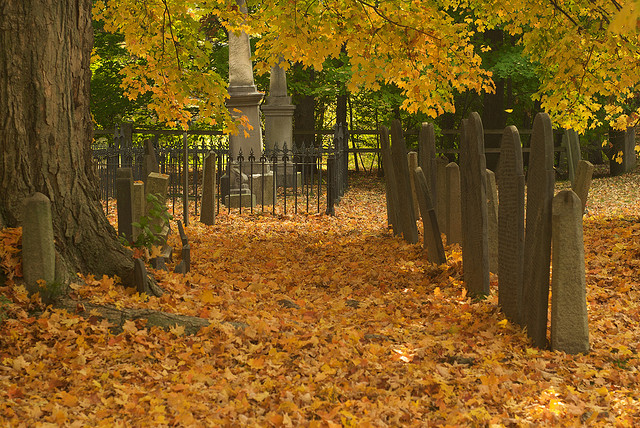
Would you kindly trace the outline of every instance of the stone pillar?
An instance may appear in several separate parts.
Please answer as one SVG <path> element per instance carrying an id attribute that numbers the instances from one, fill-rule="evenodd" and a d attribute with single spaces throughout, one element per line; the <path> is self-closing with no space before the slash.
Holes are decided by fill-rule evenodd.
<path id="1" fill-rule="evenodd" d="M 462 245 L 461 206 L 460 179 L 460 173 L 458 165 L 454 162 L 450 162 L 446 167 L 446 191 L 447 189 L 446 210 L 447 225 L 446 233 L 448 245 L 457 244 Z"/>
<path id="2" fill-rule="evenodd" d="M 55 251 L 52 220 L 51 203 L 48 197 L 41 193 L 36 193 L 24 200 L 22 247 L 23 273 L 27 289 L 31 293 L 39 292 L 38 280 L 43 280 L 47 283 L 53 282 L 55 278 Z"/>
<path id="3" fill-rule="evenodd" d="M 524 260 L 524 300 L 525 304 L 524 313 L 528 335 L 532 338 L 535 346 L 542 348 L 547 347 L 547 323 L 551 246 L 551 204 L 554 192 L 555 174 L 553 163 L 554 157 L 553 134 L 551 121 L 547 113 L 539 113 L 535 116 L 531 141 L 531 147 L 527 177 L 527 197 Z"/>
<path id="4" fill-rule="evenodd" d="M 118 231 L 119 236 L 123 236 L 127 241 L 132 242 L 133 240 L 133 228 L 132 224 L 133 220 L 133 208 L 132 204 L 133 192 L 133 185 L 132 172 L 131 168 L 118 168 L 116 172 L 116 191 L 117 209 Z"/>
<path id="5" fill-rule="evenodd" d="M 214 152 L 210 152 L 204 157 L 203 172 L 202 201 L 201 207 L 200 222 L 201 222 L 207 225 L 211 225 L 215 224 L 216 208 L 216 155 Z"/>
<path id="6" fill-rule="evenodd" d="M 523 303 L 524 238 L 525 183 L 521 142 L 517 127 L 509 126 L 503 132 L 498 170 L 499 203 L 498 208 L 498 300 L 504 314 L 511 321 L 520 325 L 524 324 L 522 313 Z"/>
<path id="7" fill-rule="evenodd" d="M 286 73 L 281 64 L 271 67 L 269 95 L 266 98 L 266 104 L 262 104 L 262 111 L 264 115 L 265 129 L 265 145 L 267 150 L 273 150 L 276 144 L 281 148 L 285 143 L 289 148 L 293 148 L 293 118 L 295 107 L 291 102 L 291 97 L 287 95 Z M 255 157 L 259 157 L 257 153 Z"/>
<path id="8" fill-rule="evenodd" d="M 472 296 L 489 295 L 489 259 L 488 236 L 488 220 L 485 176 L 486 166 L 484 154 L 484 134 L 481 120 L 478 113 L 472 112 L 467 120 L 463 120 L 461 128 L 460 161 L 462 229 L 462 248 L 464 279 L 465 286 Z"/>
<path id="9" fill-rule="evenodd" d="M 410 174 L 409 173 L 412 196 L 414 211 L 415 218 L 418 219 L 420 218 L 419 202 L 418 201 L 417 187 L 415 181 L 415 177 L 413 173 L 418 166 L 418 156 L 417 152 L 412 151 L 408 153 L 407 158 L 408 166 Z"/>
<path id="10" fill-rule="evenodd" d="M 246 160 L 252 150 L 256 157 L 259 157 L 263 150 L 261 125 L 259 105 L 263 98 L 263 94 L 258 92 L 254 83 L 250 44 L 248 34 L 244 32 L 238 33 L 229 32 L 229 99 L 225 102 L 233 117 L 246 116 L 252 129 L 239 125 L 238 134 L 229 136 L 230 149 L 234 160 L 238 155 L 241 150 Z M 235 0 L 242 12 L 247 13 L 246 0 Z"/>
<path id="11" fill-rule="evenodd" d="M 580 160 L 577 166 L 576 179 L 572 189 L 579 197 L 581 201 L 582 205 L 582 212 L 584 213 L 586 208 L 586 204 L 591 183 L 594 169 L 594 165 L 588 161 L 584 160 Z"/>
<path id="12" fill-rule="evenodd" d="M 486 184 L 488 223 L 489 264 L 490 271 L 497 275 L 498 271 L 498 199 L 495 175 L 493 171 L 486 169 Z"/>
<path id="13" fill-rule="evenodd" d="M 570 354 L 585 353 L 589 352 L 589 334 L 586 295 L 585 265 L 583 235 L 582 214 L 582 204 L 578 196 L 572 190 L 564 190 L 554 197 L 552 202 L 553 256 L 551 333 L 551 345 L 553 350 L 562 351 Z"/>

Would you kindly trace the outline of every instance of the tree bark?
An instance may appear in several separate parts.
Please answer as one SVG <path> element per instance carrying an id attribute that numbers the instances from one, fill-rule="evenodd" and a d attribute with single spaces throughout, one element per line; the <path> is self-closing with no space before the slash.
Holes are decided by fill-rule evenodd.
<path id="1" fill-rule="evenodd" d="M 102 210 L 91 153 L 92 127 L 89 102 L 90 58 L 93 40 L 91 21 L 91 0 L 10 0 L 0 2 L 0 110 L 3 114 L 0 124 L 0 214 L 9 228 L 21 225 L 23 198 L 40 191 L 51 199 L 56 251 L 58 255 L 57 271 L 118 275 L 127 283 L 132 280 L 133 262 L 130 252 L 122 247 Z"/>

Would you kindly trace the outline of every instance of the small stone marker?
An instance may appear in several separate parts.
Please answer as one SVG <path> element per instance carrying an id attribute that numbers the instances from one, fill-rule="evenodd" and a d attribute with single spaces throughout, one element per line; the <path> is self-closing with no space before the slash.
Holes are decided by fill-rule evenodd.
<path id="1" fill-rule="evenodd" d="M 584 160 L 579 160 L 577 167 L 576 179 L 572 189 L 579 197 L 582 203 L 582 212 L 585 212 L 588 195 L 591 184 L 594 169 L 594 165 L 588 161 Z"/>
<path id="2" fill-rule="evenodd" d="M 436 200 L 435 205 L 437 215 L 439 224 L 442 230 L 447 230 L 448 218 L 446 214 L 447 213 L 447 209 L 446 205 L 447 201 L 446 174 L 446 167 L 449 163 L 448 159 L 443 156 L 438 156 L 435 161 L 435 186 L 434 199 Z"/>
<path id="3" fill-rule="evenodd" d="M 146 209 L 145 186 L 144 182 L 134 182 L 132 187 L 133 191 L 132 196 L 132 218 L 133 222 L 139 223 L 142 216 L 145 215 Z M 137 239 L 141 231 L 139 227 L 133 226 L 132 229 L 132 240 L 134 243 Z"/>
<path id="4" fill-rule="evenodd" d="M 467 119 L 462 121 L 461 132 L 460 155 L 462 233 L 462 248 L 464 279 L 465 286 L 472 295 L 477 296 L 489 294 L 489 262 L 487 205 L 485 177 L 486 164 L 484 154 L 484 134 L 481 120 L 478 113 L 472 112 Z"/>
<path id="5" fill-rule="evenodd" d="M 182 259 L 181 262 L 184 263 L 185 273 L 191 272 L 190 271 L 190 258 L 191 260 L 190 253 L 190 245 L 188 242 L 187 244 L 183 246 L 181 254 Z"/>
<path id="6" fill-rule="evenodd" d="M 402 133 L 401 125 L 399 120 L 393 120 L 391 132 L 392 142 L 391 150 L 398 194 L 398 204 L 397 217 L 399 226 L 404 240 L 412 244 L 418 243 L 418 234 L 409 178 L 409 171 L 407 161 L 407 151 L 404 139 Z"/>
<path id="7" fill-rule="evenodd" d="M 146 268 L 143 261 L 138 258 L 134 258 L 134 284 L 138 293 L 143 294 L 147 293 L 147 273 Z"/>
<path id="8" fill-rule="evenodd" d="M 200 222 L 209 225 L 215 224 L 216 212 L 216 155 L 214 152 L 210 152 L 204 157 L 203 172 L 202 201 L 201 205 Z"/>
<path id="9" fill-rule="evenodd" d="M 498 198 L 495 174 L 492 170 L 486 169 L 486 184 L 488 224 L 489 265 L 490 271 L 497 275 L 498 271 Z"/>
<path id="10" fill-rule="evenodd" d="M 441 264 L 446 263 L 446 258 L 436 214 L 432 202 L 426 179 L 423 172 L 422 168 L 416 167 L 413 171 L 414 178 L 416 186 L 418 205 L 419 205 L 424 227 L 424 242 L 423 246 L 427 251 L 427 257 L 430 262 L 437 264 Z"/>
<path id="11" fill-rule="evenodd" d="M 462 225 L 461 202 L 460 175 L 459 167 L 455 162 L 451 162 L 446 167 L 446 211 L 447 225 L 446 233 L 448 245 L 457 244 L 462 245 Z"/>
<path id="12" fill-rule="evenodd" d="M 525 183 L 523 168 L 522 146 L 518 130 L 515 126 L 509 126 L 503 131 L 498 171 L 499 202 L 498 209 L 498 300 L 503 312 L 509 320 L 520 325 L 524 324 L 522 312 L 523 303 L 524 241 Z"/>
<path id="13" fill-rule="evenodd" d="M 47 283 L 53 282 L 55 278 L 55 251 L 51 207 L 51 203 L 48 197 L 38 192 L 24 200 L 24 208 L 22 232 L 22 250 L 23 276 L 29 293 L 39 292 L 38 280 L 43 280 Z"/>
<path id="14" fill-rule="evenodd" d="M 132 172 L 131 168 L 118 168 L 116 171 L 116 190 L 117 210 L 118 232 L 119 236 L 123 236 L 127 241 L 132 242 L 133 240 L 133 228 L 132 224 L 133 220 L 133 185 Z"/>
<path id="15" fill-rule="evenodd" d="M 398 200 L 397 187 L 390 146 L 389 141 L 389 132 L 387 128 L 381 125 L 380 130 L 381 151 L 384 171 L 385 171 L 385 183 L 386 195 L 387 215 L 388 225 L 393 226 L 393 231 L 396 236 L 401 234 L 397 218 Z"/>
<path id="16" fill-rule="evenodd" d="M 420 218 L 420 212 L 418 200 L 417 187 L 415 182 L 415 178 L 413 172 L 418 166 L 418 156 L 417 152 L 412 151 L 407 154 L 408 167 L 410 173 L 409 175 L 412 194 L 412 198 L 414 210 L 414 213 L 416 220 Z"/>
<path id="17" fill-rule="evenodd" d="M 535 118 L 532 133 L 527 182 L 527 197 L 524 260 L 524 316 L 528 334 L 532 339 L 535 346 L 542 348 L 547 347 L 547 320 L 551 250 L 551 204 L 554 192 L 555 174 L 553 163 L 554 155 L 552 123 L 547 113 L 538 113 Z"/>
<path id="18" fill-rule="evenodd" d="M 562 351 L 570 354 L 585 353 L 589 352 L 589 332 L 586 299 L 586 286 L 582 215 L 582 204 L 579 197 L 572 190 L 566 190 L 558 193 L 553 199 L 552 206 L 553 254 L 552 295 L 551 333 L 551 345 L 553 350 Z"/>
<path id="19" fill-rule="evenodd" d="M 165 262 L 166 262 L 165 258 L 161 256 L 156 257 L 152 258 L 149 261 L 152 267 L 153 268 L 157 270 L 163 270 L 168 271 L 168 269 Z"/>

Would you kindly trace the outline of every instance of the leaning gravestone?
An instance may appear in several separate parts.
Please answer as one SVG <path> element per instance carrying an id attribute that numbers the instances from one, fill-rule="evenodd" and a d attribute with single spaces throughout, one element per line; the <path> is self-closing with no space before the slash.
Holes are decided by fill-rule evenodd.
<path id="1" fill-rule="evenodd" d="M 397 218 L 398 200 L 397 187 L 390 146 L 389 141 L 389 132 L 387 128 L 381 125 L 380 130 L 381 151 L 384 171 L 385 171 L 385 178 L 386 200 L 388 225 L 392 226 L 394 234 L 396 236 L 401 234 Z"/>
<path id="2" fill-rule="evenodd" d="M 551 349 L 573 354 L 589 352 L 589 334 L 586 295 L 585 262 L 584 253 L 582 215 L 582 204 L 578 196 L 572 190 L 566 190 L 558 193 L 553 199 L 552 205 L 553 253 L 551 333 Z"/>
<path id="3" fill-rule="evenodd" d="M 24 208 L 22 232 L 22 258 L 23 276 L 29 293 L 35 293 L 39 291 L 38 280 L 44 280 L 46 284 L 53 282 L 55 278 L 55 251 L 52 220 L 51 203 L 48 197 L 38 192 L 24 200 Z"/>
<path id="4" fill-rule="evenodd" d="M 404 240 L 412 244 L 418 242 L 418 234 L 409 178 L 409 170 L 407 162 L 407 151 L 404 139 L 402 133 L 401 125 L 399 120 L 394 120 L 392 124 L 391 133 L 392 140 L 391 151 L 396 184 L 398 191 L 398 201 L 397 220 Z"/>
<path id="5" fill-rule="evenodd" d="M 518 130 L 515 126 L 508 126 L 503 132 L 499 159 L 498 176 L 499 199 L 498 212 L 498 301 L 506 317 L 511 321 L 521 325 L 524 323 L 522 316 L 523 300 L 524 240 L 525 181 L 523 167 L 522 147 Z"/>
<path id="6" fill-rule="evenodd" d="M 446 204 L 447 200 L 446 175 L 446 167 L 449 163 L 448 159 L 443 156 L 438 156 L 435 161 L 435 171 L 436 169 L 435 178 L 435 186 L 434 199 L 436 200 L 435 205 L 439 224 L 442 230 L 446 230 L 447 228 L 448 218 L 446 214 L 447 210 Z"/>
<path id="7" fill-rule="evenodd" d="M 554 155 L 552 123 L 547 113 L 538 113 L 535 118 L 532 133 L 527 182 L 527 197 L 524 259 L 524 301 L 527 305 L 524 309 L 524 316 L 528 334 L 533 340 L 535 346 L 543 348 L 547 346 L 547 322 L 551 245 L 551 204 L 554 192 L 555 176 L 553 164 Z"/>
<path id="8" fill-rule="evenodd" d="M 119 235 L 124 237 L 127 241 L 132 242 L 133 240 L 133 228 L 132 224 L 133 220 L 133 185 L 132 172 L 131 168 L 118 168 L 116 171 L 116 190 L 117 210 L 118 232 Z"/>
<path id="9" fill-rule="evenodd" d="M 435 211 L 432 202 L 426 179 L 423 172 L 422 168 L 416 167 L 413 171 L 414 178 L 416 185 L 418 205 L 419 205 L 424 227 L 424 242 L 423 246 L 427 251 L 427 256 L 429 261 L 436 264 L 441 264 L 446 263 L 446 259 L 444 249 Z"/>
<path id="10" fill-rule="evenodd" d="M 412 151 L 408 153 L 408 166 L 410 174 L 409 175 L 411 187 L 413 204 L 414 210 L 414 214 L 416 219 L 420 218 L 420 213 L 417 190 L 415 179 L 413 172 L 418 166 L 418 156 L 417 152 Z"/>
<path id="11" fill-rule="evenodd" d="M 582 212 L 584 213 L 586 208 L 586 204 L 591 183 L 594 169 L 594 165 L 588 161 L 584 160 L 580 160 L 577 167 L 576 179 L 575 182 L 572 186 L 572 190 L 578 195 L 582 203 Z"/>
<path id="12" fill-rule="evenodd" d="M 446 229 L 447 245 L 457 244 L 462 245 L 462 228 L 461 205 L 460 173 L 458 165 L 453 161 L 446 166 L 446 188 L 447 192 L 446 207 L 446 216 L 447 220 Z"/>
<path id="13" fill-rule="evenodd" d="M 498 271 L 498 199 L 495 175 L 493 171 L 486 169 L 486 175 L 485 179 L 487 200 L 488 226 L 489 264 L 490 271 L 497 275 Z"/>
<path id="14" fill-rule="evenodd" d="M 462 248 L 464 279 L 467 290 L 474 296 L 485 295 L 489 294 L 489 268 L 488 221 L 485 176 L 486 166 L 484 154 L 484 133 L 480 117 L 477 112 L 472 112 L 467 120 L 463 120 L 461 128 L 460 161 L 462 224 Z"/>
<path id="15" fill-rule="evenodd" d="M 436 155 L 435 136 L 434 127 L 432 123 L 425 123 L 422 124 L 419 134 L 419 154 L 418 165 L 422 168 L 425 175 L 432 199 L 432 201 L 437 213 L 437 204 L 438 202 L 436 185 L 437 177 Z"/>
<path id="16" fill-rule="evenodd" d="M 202 201 L 201 208 L 200 221 L 207 225 L 211 225 L 215 224 L 215 219 L 216 199 L 215 195 L 216 189 L 216 155 L 214 152 L 210 152 L 204 157 L 203 174 Z"/>

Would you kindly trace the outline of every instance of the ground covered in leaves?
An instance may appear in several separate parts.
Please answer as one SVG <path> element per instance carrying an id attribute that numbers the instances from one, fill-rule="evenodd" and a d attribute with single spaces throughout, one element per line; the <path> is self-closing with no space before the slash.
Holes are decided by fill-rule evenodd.
<path id="1" fill-rule="evenodd" d="M 588 301 L 592 353 L 574 356 L 532 348 L 523 331 L 505 320 L 497 304 L 497 277 L 492 277 L 492 296 L 476 303 L 467 297 L 461 279 L 460 247 L 446 247 L 448 263 L 441 266 L 430 265 L 419 245 L 408 245 L 392 236 L 386 225 L 383 185 L 373 176 L 358 177 L 337 209 L 337 216 L 313 215 L 284 216 L 220 214 L 216 226 L 208 227 L 196 223 L 187 228 L 192 250 L 192 271 L 185 276 L 161 272 L 155 274 L 167 292 L 162 298 L 145 298 L 118 284 L 117 279 L 89 277 L 73 286 L 75 295 L 118 307 L 149 308 L 207 318 L 212 324 L 195 336 L 188 336 L 178 327 L 168 332 L 127 321 L 123 332 L 112 332 L 106 322 L 49 308 L 44 310 L 36 297 L 29 298 L 23 288 L 11 285 L 19 271 L 19 230 L 2 230 L 0 256 L 10 284 L 0 289 L 0 426 L 358 426 L 507 426 L 568 425 L 637 426 L 640 422 L 640 281 L 640 174 L 595 180 L 585 224 Z M 171 240 L 179 249 L 177 236 Z"/>

